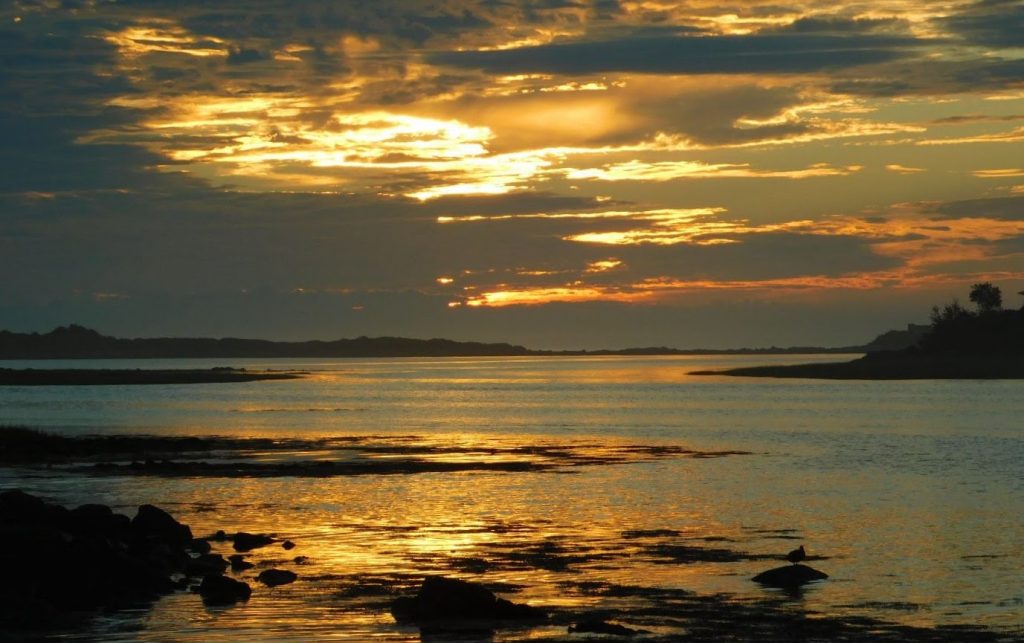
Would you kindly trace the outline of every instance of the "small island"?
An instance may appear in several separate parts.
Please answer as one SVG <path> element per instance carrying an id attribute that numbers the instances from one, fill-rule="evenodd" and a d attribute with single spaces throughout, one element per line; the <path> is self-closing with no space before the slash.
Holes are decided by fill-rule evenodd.
<path id="1" fill-rule="evenodd" d="M 1024 379 L 1024 310 L 1006 310 L 1002 308 L 1002 295 L 999 288 L 987 282 L 973 285 L 969 298 L 976 306 L 975 311 L 964 307 L 956 300 L 942 307 L 934 307 L 931 314 L 931 325 L 914 346 L 901 350 L 870 352 L 858 359 L 846 362 L 745 367 L 716 371 L 696 371 L 691 374 L 759 377 L 870 380 L 945 379 Z"/>

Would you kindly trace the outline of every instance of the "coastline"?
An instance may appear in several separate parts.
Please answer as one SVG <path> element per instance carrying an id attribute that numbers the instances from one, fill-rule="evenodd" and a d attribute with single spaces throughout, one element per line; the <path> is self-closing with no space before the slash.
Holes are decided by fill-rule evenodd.
<path id="1" fill-rule="evenodd" d="M 690 375 L 711 376 L 793 378 L 849 380 L 912 380 L 935 379 L 1024 379 L 1024 358 L 1017 356 L 980 356 L 955 353 L 925 354 L 895 352 L 891 353 L 871 353 L 853 361 L 743 367 L 721 370 L 690 371 Z"/>

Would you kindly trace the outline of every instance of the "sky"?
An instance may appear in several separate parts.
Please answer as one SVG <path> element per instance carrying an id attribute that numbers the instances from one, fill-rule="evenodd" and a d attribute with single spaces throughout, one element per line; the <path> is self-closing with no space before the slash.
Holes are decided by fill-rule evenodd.
<path id="1" fill-rule="evenodd" d="M 223 336 L 300 339 L 387 335 L 522 343 L 535 348 L 718 347 L 859 344 L 888 329 L 927 321 L 931 306 L 966 297 L 972 283 L 990 281 L 1002 287 L 1006 306 L 1019 307 L 1024 286 L 1024 2 L 1001 0 L 686 0 L 404 0 L 8 1 L 0 9 L 0 328 L 35 332 L 74 322 L 120 336 Z"/>

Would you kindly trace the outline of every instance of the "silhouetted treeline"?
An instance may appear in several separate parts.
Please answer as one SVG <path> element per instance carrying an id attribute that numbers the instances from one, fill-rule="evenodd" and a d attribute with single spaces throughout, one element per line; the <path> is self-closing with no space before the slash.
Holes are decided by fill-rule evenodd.
<path id="1" fill-rule="evenodd" d="M 920 341 L 919 350 L 926 353 L 959 353 L 979 355 L 1005 356 L 1016 355 L 1024 356 L 1024 310 L 1003 310 L 1000 289 L 987 283 L 973 285 L 970 298 L 978 308 L 973 311 L 962 306 L 955 300 L 946 306 L 933 308 L 931 328 Z"/>
<path id="2" fill-rule="evenodd" d="M 458 342 L 444 339 L 425 340 L 393 337 L 363 337 L 330 341 L 278 342 L 263 340 L 228 338 L 154 338 L 124 339 L 107 336 L 78 325 L 69 325 L 44 334 L 0 331 L 0 359 L 159 358 L 288 358 L 351 357 L 510 356 L 531 354 L 525 347 L 503 343 Z"/>

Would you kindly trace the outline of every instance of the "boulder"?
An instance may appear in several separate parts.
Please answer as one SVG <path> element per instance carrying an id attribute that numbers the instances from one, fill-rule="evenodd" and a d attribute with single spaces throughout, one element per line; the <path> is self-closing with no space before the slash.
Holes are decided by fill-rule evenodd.
<path id="1" fill-rule="evenodd" d="M 236 572 L 246 570 L 254 567 L 254 564 L 244 560 L 244 555 L 239 554 L 228 555 L 228 561 L 229 559 L 231 569 Z"/>
<path id="2" fill-rule="evenodd" d="M 16 489 L 0 492 L 0 523 L 29 525 L 61 528 L 65 526 L 68 512 L 65 508 L 57 505 L 50 505 L 41 499 Z"/>
<path id="3" fill-rule="evenodd" d="M 265 546 L 274 542 L 274 539 L 264 534 L 252 534 L 245 532 L 237 532 L 234 537 L 233 549 L 238 552 L 247 552 L 253 549 Z"/>
<path id="4" fill-rule="evenodd" d="M 211 554 L 202 554 L 188 561 L 186 568 L 186 575 L 192 577 L 203 577 L 213 574 L 221 574 L 228 568 L 229 564 L 220 554 Z"/>
<path id="5" fill-rule="evenodd" d="M 820 571 L 801 564 L 794 564 L 770 569 L 755 576 L 751 580 L 767 586 L 790 589 L 799 587 L 810 582 L 827 579 L 828 575 Z"/>
<path id="6" fill-rule="evenodd" d="M 78 507 L 68 512 L 68 529 L 77 534 L 101 535 L 106 538 L 127 541 L 129 537 L 131 520 L 126 516 L 114 513 L 107 505 L 93 504 L 87 504 Z"/>
<path id="7" fill-rule="evenodd" d="M 137 606 L 177 589 L 169 577 L 172 572 L 182 570 L 189 559 L 184 547 L 191 539 L 190 529 L 153 506 L 142 507 L 134 522 L 105 506 L 96 504 L 84 505 L 70 511 L 20 491 L 0 492 L 0 567 L 3 571 L 3 581 L 0 585 L 0 633 L 7 627 L 55 627 L 66 617 L 77 614 L 86 615 L 95 610 Z"/>
<path id="8" fill-rule="evenodd" d="M 290 550 L 294 548 L 296 546 L 293 542 L 289 540 L 285 540 L 282 544 L 282 548 L 286 550 Z"/>
<path id="9" fill-rule="evenodd" d="M 567 628 L 569 633 L 591 633 L 612 636 L 629 637 L 650 632 L 646 630 L 634 629 L 600 619 L 596 618 L 582 620 L 575 625 L 571 625 Z"/>
<path id="10" fill-rule="evenodd" d="M 472 621 L 543 621 L 548 616 L 542 610 L 523 604 L 517 604 L 497 597 L 482 585 L 441 576 L 425 577 L 416 597 L 399 597 L 392 604 L 392 614 L 398 622 L 427 623 L 442 621 L 449 622 Z"/>
<path id="11" fill-rule="evenodd" d="M 230 605 L 242 601 L 247 601 L 251 595 L 251 589 L 248 584 L 220 575 L 208 575 L 202 580 L 198 591 L 203 600 L 204 604 L 212 606 L 219 605 Z"/>
<path id="12" fill-rule="evenodd" d="M 270 587 L 293 583 L 297 578 L 297 574 L 288 570 L 272 569 L 261 571 L 257 578 L 258 581 Z"/>
<path id="13" fill-rule="evenodd" d="M 208 540 L 204 539 L 193 539 L 188 547 L 192 552 L 200 554 L 209 554 L 212 548 Z"/>
<path id="14" fill-rule="evenodd" d="M 143 505 L 138 508 L 138 513 L 131 522 L 132 530 L 141 537 L 159 540 L 175 547 L 184 548 L 190 546 L 193 536 L 189 527 L 180 523 L 163 510 L 152 505 Z"/>

